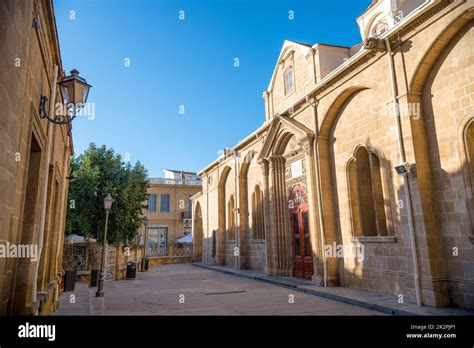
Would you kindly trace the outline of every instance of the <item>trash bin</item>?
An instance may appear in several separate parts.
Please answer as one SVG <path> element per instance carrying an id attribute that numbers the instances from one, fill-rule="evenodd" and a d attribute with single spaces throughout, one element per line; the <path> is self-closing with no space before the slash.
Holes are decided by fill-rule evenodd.
<path id="1" fill-rule="evenodd" d="M 126 275 L 126 279 L 135 279 L 136 277 L 136 262 L 131 261 L 127 263 Z"/>
<path id="2" fill-rule="evenodd" d="M 65 271 L 64 280 L 64 292 L 69 292 L 74 291 L 75 287 L 76 278 L 77 274 L 77 270 L 75 269 L 71 270 L 67 270 Z"/>
<path id="3" fill-rule="evenodd" d="M 148 256 L 146 259 L 145 257 L 145 262 L 144 266 L 145 266 L 144 270 L 147 271 L 148 271 L 149 265 L 149 261 Z"/>
<path id="4" fill-rule="evenodd" d="M 91 270 L 90 287 L 96 287 L 98 283 L 99 271 L 99 270 L 94 269 L 92 270 Z"/>

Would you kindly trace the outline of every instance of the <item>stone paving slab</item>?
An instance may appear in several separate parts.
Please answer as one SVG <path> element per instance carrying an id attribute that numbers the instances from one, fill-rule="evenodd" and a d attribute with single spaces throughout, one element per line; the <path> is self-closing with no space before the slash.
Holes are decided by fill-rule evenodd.
<path id="1" fill-rule="evenodd" d="M 317 296 L 365 308 L 387 314 L 411 316 L 419 315 L 458 316 L 474 316 L 474 311 L 452 308 L 437 308 L 425 306 L 418 306 L 414 304 L 408 303 L 399 304 L 397 296 L 356 289 L 341 287 L 323 287 L 316 285 L 312 281 L 294 278 L 284 277 L 269 277 L 264 273 L 251 270 L 239 270 L 224 266 L 213 266 L 200 263 L 193 263 L 194 266 L 212 270 L 235 276 L 262 281 L 289 288 L 293 288 L 298 291 Z"/>
<path id="2" fill-rule="evenodd" d="M 76 315 L 90 315 L 90 307 L 89 290 L 89 286 L 85 283 L 76 283 L 74 292 L 64 292 L 59 301 L 59 306 L 54 315 L 67 315 L 72 309 Z M 71 295 L 74 295 L 74 299 L 75 303 L 71 303 Z"/>
<path id="3" fill-rule="evenodd" d="M 191 315 L 195 316 L 206 315 L 382 315 L 379 312 L 303 293 L 293 288 L 279 286 L 241 277 L 237 277 L 185 264 L 154 266 L 147 272 L 137 272 L 137 279 L 107 282 L 105 286 L 105 298 L 95 298 L 96 288 L 90 288 L 84 283 L 76 283 L 75 297 L 81 300 L 72 305 L 67 294 L 61 297 L 59 308 L 54 315 L 87 315 Z M 180 295 L 184 295 L 185 303 L 179 301 Z M 290 304 L 289 297 L 295 299 Z"/>

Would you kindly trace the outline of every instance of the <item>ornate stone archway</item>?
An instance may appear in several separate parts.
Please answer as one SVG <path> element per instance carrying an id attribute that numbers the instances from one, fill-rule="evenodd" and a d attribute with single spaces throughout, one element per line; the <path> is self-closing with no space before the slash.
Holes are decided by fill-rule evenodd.
<path id="1" fill-rule="evenodd" d="M 273 120 L 267 137 L 258 158 L 258 162 L 262 167 L 264 178 L 263 182 L 265 217 L 265 230 L 267 251 L 266 274 L 273 276 L 292 276 L 293 264 L 292 245 L 289 227 L 289 216 L 287 190 L 285 177 L 286 161 L 284 154 L 290 139 L 294 138 L 298 147 L 304 154 L 304 160 L 306 164 L 306 176 L 308 187 L 308 193 L 310 217 L 310 228 L 312 240 L 317 241 L 316 207 L 314 191 L 315 186 L 314 159 L 313 149 L 314 133 L 307 127 L 295 120 L 286 116 L 276 116 Z M 313 243 L 312 250 L 315 270 L 320 269 L 321 256 L 317 247 L 317 243 Z M 320 278 L 319 272 L 315 272 L 313 279 Z"/>

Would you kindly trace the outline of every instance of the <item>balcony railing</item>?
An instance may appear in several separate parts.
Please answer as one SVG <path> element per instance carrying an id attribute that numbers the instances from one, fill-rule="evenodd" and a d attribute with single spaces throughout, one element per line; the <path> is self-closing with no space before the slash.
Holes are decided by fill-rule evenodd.
<path id="1" fill-rule="evenodd" d="M 149 243 L 146 255 L 149 257 L 172 256 L 192 256 L 193 252 L 193 243 L 186 243 L 180 244 L 172 242 L 167 243 L 163 243 L 158 246 L 157 244 Z"/>
<path id="2" fill-rule="evenodd" d="M 156 178 L 149 178 L 148 180 L 150 184 L 154 184 L 173 185 L 202 185 L 202 181 L 200 180 L 188 180 L 176 179 Z"/>

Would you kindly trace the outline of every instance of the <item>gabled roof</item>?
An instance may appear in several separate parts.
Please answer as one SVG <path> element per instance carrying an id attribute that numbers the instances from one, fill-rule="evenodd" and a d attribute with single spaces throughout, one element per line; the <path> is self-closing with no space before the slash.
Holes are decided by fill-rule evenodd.
<path id="1" fill-rule="evenodd" d="M 298 121 L 287 116 L 275 115 L 276 116 L 272 119 L 270 129 L 260 152 L 257 160 L 260 161 L 269 157 L 274 150 L 275 144 L 280 140 L 281 131 L 285 131 L 291 133 L 296 136 L 297 140 L 305 139 L 314 139 L 314 132 L 310 129 Z"/>
<path id="2" fill-rule="evenodd" d="M 278 67 L 280 62 L 282 59 L 286 54 L 286 53 L 292 49 L 298 49 L 302 54 L 306 56 L 311 49 L 312 45 L 304 43 L 295 42 L 293 41 L 285 40 L 281 50 L 276 64 L 268 87 L 267 90 L 270 91 L 272 90 L 275 78 L 278 71 Z"/>

